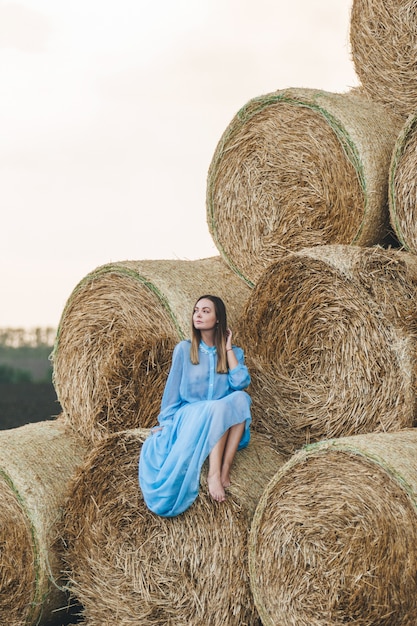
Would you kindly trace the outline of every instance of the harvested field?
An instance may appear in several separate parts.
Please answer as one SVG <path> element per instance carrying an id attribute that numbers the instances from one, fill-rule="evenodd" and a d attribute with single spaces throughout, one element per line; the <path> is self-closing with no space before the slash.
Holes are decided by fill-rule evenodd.
<path id="1" fill-rule="evenodd" d="M 29 383 L 0 383 L 0 430 L 4 430 L 19 427 L 29 423 L 55 419 L 61 412 L 61 410 L 54 387 L 52 383 Z"/>

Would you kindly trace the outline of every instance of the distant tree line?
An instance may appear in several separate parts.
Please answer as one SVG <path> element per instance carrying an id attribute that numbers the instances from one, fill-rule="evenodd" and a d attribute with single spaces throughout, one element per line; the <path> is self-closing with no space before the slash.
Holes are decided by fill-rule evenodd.
<path id="1" fill-rule="evenodd" d="M 56 329 L 50 327 L 44 328 L 0 328 L 0 430 L 19 427 L 30 422 L 52 419 L 61 412 L 61 409 L 52 380 L 53 369 L 50 357 L 56 337 Z"/>
<path id="2" fill-rule="evenodd" d="M 56 330 L 50 327 L 43 328 L 0 328 L 0 383 L 25 383 L 52 382 L 52 366 L 49 358 L 55 340 Z"/>
<path id="3" fill-rule="evenodd" d="M 56 334 L 56 328 L 50 327 L 36 327 L 32 328 L 0 328 L 0 345 L 2 346 L 15 348 L 28 347 L 37 348 L 35 347 L 53 346 Z"/>

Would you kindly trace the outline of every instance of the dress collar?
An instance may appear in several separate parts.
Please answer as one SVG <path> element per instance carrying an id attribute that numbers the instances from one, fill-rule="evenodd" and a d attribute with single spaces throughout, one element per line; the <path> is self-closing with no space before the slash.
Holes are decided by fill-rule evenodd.
<path id="1" fill-rule="evenodd" d="M 201 351 L 208 354 L 216 352 L 216 346 L 209 346 L 202 340 L 201 339 L 199 347 Z"/>

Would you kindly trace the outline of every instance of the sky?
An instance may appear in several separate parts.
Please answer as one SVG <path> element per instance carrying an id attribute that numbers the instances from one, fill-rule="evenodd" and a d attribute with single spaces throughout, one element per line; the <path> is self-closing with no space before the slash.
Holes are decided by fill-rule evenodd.
<path id="1" fill-rule="evenodd" d="M 66 302 L 78 282 L 100 265 L 130 259 L 199 259 L 218 255 L 206 222 L 206 186 L 208 169 L 219 139 L 238 110 L 252 98 L 286 87 L 304 87 L 343 92 L 359 84 L 352 61 L 349 42 L 351 0 L 151 0 L 0 0 L 0 187 L 2 230 L 0 253 L 0 327 L 57 327 Z"/>

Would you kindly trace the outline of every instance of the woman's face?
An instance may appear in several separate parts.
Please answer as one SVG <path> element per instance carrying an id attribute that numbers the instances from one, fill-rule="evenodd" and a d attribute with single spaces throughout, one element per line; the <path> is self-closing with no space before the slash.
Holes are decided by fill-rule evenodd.
<path id="1" fill-rule="evenodd" d="M 217 322 L 217 318 L 214 304 L 210 299 L 203 298 L 198 301 L 195 306 L 193 314 L 193 323 L 195 328 L 201 330 L 211 330 L 215 328 Z"/>

